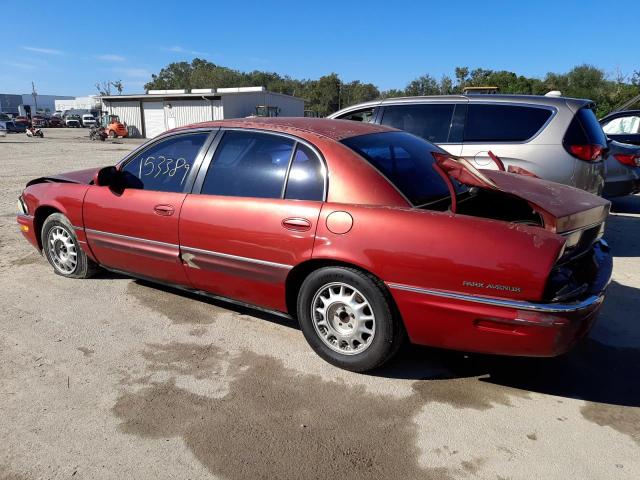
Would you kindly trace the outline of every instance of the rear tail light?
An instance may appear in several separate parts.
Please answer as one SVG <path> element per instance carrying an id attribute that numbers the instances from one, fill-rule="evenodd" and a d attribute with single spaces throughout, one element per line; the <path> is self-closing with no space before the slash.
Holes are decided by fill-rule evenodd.
<path id="1" fill-rule="evenodd" d="M 640 155 L 628 154 L 615 154 L 614 157 L 620 163 L 625 165 L 634 167 L 636 166 L 640 166 Z"/>
<path id="2" fill-rule="evenodd" d="M 569 152 L 575 157 L 585 161 L 595 161 L 599 160 L 601 155 L 603 151 L 603 146 L 596 144 L 583 144 L 579 145 L 569 145 L 568 148 Z"/>

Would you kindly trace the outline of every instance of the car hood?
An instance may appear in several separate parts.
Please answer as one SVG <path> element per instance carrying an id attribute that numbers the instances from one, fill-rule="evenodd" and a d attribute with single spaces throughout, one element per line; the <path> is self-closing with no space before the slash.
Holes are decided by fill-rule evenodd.
<path id="1" fill-rule="evenodd" d="M 37 183 L 54 182 L 70 183 L 87 184 L 91 183 L 95 175 L 100 169 L 99 167 L 95 168 L 92 168 L 69 172 L 59 174 L 55 175 L 42 177 L 32 180 L 26 184 L 27 186 L 32 185 Z"/>
<path id="2" fill-rule="evenodd" d="M 518 197 L 528 202 L 532 209 L 539 213 L 544 220 L 545 228 L 558 233 L 562 233 L 595 225 L 604 222 L 609 212 L 610 202 L 600 197 L 579 189 L 549 181 L 524 175 L 495 170 L 477 169 L 463 159 L 449 157 L 437 162 L 451 177 L 466 185 L 500 191 L 508 195 Z"/>

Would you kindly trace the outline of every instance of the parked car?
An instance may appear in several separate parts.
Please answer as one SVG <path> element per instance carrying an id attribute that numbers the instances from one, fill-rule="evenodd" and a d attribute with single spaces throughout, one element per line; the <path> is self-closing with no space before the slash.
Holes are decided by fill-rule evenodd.
<path id="1" fill-rule="evenodd" d="M 625 196 L 631 194 L 640 193 L 640 145 L 634 145 L 622 143 L 613 140 L 609 140 L 609 148 L 607 153 L 605 162 L 606 168 L 606 180 L 603 193 L 603 196 L 610 198 L 614 197 Z"/>
<path id="2" fill-rule="evenodd" d="M 587 192 L 539 179 L 493 170 L 477 170 L 473 165 L 416 136 L 383 126 L 313 118 L 257 118 L 211 122 L 172 130 L 145 143 L 116 165 L 30 180 L 20 198 L 21 212 L 16 218 L 26 239 L 46 256 L 57 275 L 74 278 L 88 278 L 101 267 L 212 296 L 229 298 L 298 319 L 308 343 L 322 358 L 343 368 L 358 371 L 373 369 L 392 357 L 406 334 L 415 343 L 455 349 L 511 355 L 554 356 L 564 352 L 589 331 L 603 300 L 613 264 L 602 237 L 610 202 Z"/>
<path id="3" fill-rule="evenodd" d="M 23 123 L 17 123 L 14 121 L 0 121 L 0 125 L 3 125 L 5 129 L 8 133 L 25 133 L 28 127 Z"/>
<path id="4" fill-rule="evenodd" d="M 31 126 L 31 120 L 26 116 L 16 116 L 13 121 L 17 125 L 23 125 L 27 127 Z"/>
<path id="5" fill-rule="evenodd" d="M 86 128 L 96 126 L 97 122 L 94 116 L 90 114 L 86 114 L 82 115 L 82 126 Z"/>
<path id="6" fill-rule="evenodd" d="M 607 136 L 613 140 L 623 143 L 640 145 L 640 110 L 615 111 L 600 120 L 603 130 Z"/>
<path id="7" fill-rule="evenodd" d="M 462 156 L 480 168 L 496 168 L 488 152 L 499 156 L 509 171 L 525 173 L 582 189 L 600 195 L 604 184 L 604 168 L 602 154 L 607 145 L 605 137 L 592 110 L 592 101 L 560 97 L 494 94 L 490 95 L 470 95 L 392 98 L 355 105 L 331 114 L 330 118 L 376 123 L 402 129 L 437 144 L 452 154 Z"/>
<path id="8" fill-rule="evenodd" d="M 48 123 L 47 118 L 39 115 L 34 115 L 36 116 L 32 116 L 31 125 L 34 127 L 39 128 L 48 127 Z"/>
<path id="9" fill-rule="evenodd" d="M 52 116 L 49 120 L 49 126 L 52 127 L 62 127 L 64 126 L 64 122 L 63 121 L 60 117 L 54 116 Z"/>
<path id="10" fill-rule="evenodd" d="M 82 128 L 81 120 L 81 117 L 78 115 L 69 115 L 65 117 L 65 125 L 68 127 Z"/>

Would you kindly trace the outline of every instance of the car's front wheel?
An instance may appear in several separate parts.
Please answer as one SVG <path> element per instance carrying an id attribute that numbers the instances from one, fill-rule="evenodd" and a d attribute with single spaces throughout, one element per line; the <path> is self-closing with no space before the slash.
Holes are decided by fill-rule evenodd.
<path id="1" fill-rule="evenodd" d="M 41 236 L 44 254 L 53 268 L 55 273 L 70 278 L 88 278 L 95 274 L 99 269 L 98 265 L 89 258 L 80 246 L 73 227 L 67 217 L 60 213 L 54 213 L 45 219 L 41 232 Z"/>
<path id="2" fill-rule="evenodd" d="M 327 267 L 312 272 L 303 282 L 298 297 L 297 312 L 301 328 L 308 342 L 317 354 L 330 363 L 344 369 L 361 372 L 373 369 L 382 365 L 395 354 L 404 337 L 403 327 L 393 307 L 390 297 L 383 284 L 375 277 L 359 270 L 345 267 Z"/>

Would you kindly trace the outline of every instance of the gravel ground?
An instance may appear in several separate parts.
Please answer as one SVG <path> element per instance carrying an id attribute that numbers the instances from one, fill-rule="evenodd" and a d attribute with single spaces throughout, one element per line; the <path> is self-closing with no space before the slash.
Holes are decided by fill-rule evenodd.
<path id="1" fill-rule="evenodd" d="M 353 479 L 560 479 L 640 479 L 640 196 L 616 201 L 606 234 L 615 256 L 614 277 L 600 321 L 585 341 L 568 356 L 554 360 L 500 358 L 409 347 L 389 366 L 369 376 L 340 371 L 321 361 L 306 344 L 296 325 L 275 317 L 184 294 L 108 273 L 91 280 L 70 280 L 54 275 L 47 263 L 19 234 L 15 221 L 16 199 L 28 180 L 42 175 L 113 163 L 141 142 L 135 139 L 90 143 L 87 130 L 47 129 L 43 140 L 14 134 L 0 139 L 0 291 L 0 479 L 71 478 L 159 478 L 292 479 L 337 477 Z"/>

